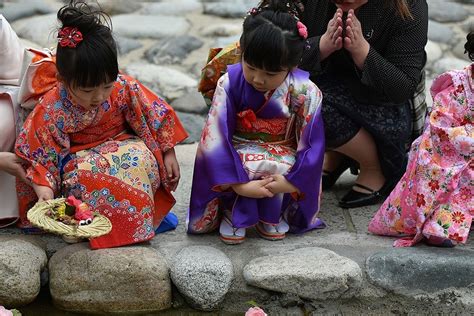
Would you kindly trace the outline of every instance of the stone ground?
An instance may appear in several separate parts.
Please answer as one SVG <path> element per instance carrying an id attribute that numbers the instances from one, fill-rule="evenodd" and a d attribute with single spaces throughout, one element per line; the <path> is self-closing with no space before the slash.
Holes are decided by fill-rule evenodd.
<path id="1" fill-rule="evenodd" d="M 248 308 L 248 301 L 255 301 L 272 315 L 305 315 L 305 311 L 311 314 L 391 314 L 474 313 L 474 275 L 474 245 L 472 238 L 466 245 L 451 249 L 429 247 L 422 244 L 410 249 L 396 249 L 391 246 L 395 238 L 374 236 L 366 232 L 367 225 L 377 206 L 345 210 L 337 207 L 337 198 L 350 187 L 353 176 L 346 174 L 339 180 L 334 189 L 323 195 L 321 217 L 328 225 L 326 229 L 312 231 L 302 235 L 290 235 L 282 241 L 272 242 L 259 238 L 253 229 L 249 229 L 247 239 L 242 245 L 230 246 L 221 243 L 217 234 L 199 235 L 187 235 L 184 226 L 190 191 L 192 170 L 196 145 L 179 145 L 176 150 L 181 164 L 182 178 L 176 193 L 177 203 L 173 210 L 178 215 L 180 223 L 176 230 L 157 235 L 146 247 L 164 257 L 172 270 L 177 255 L 183 250 L 198 246 L 206 250 L 206 254 L 211 262 L 227 256 L 233 267 L 233 280 L 222 303 L 218 304 L 220 315 L 237 314 Z M 175 287 L 172 302 L 174 309 L 165 310 L 162 314 L 191 315 L 201 315 L 198 311 L 189 307 L 189 296 L 183 297 Z M 46 243 L 46 253 L 49 258 L 59 250 L 69 246 L 58 237 L 50 234 L 37 237 Z M 49 308 L 47 295 L 43 293 L 38 302 L 26 307 L 26 315 L 35 315 L 41 306 Z M 0 230 L 0 243 L 4 237 L 21 234 L 16 228 Z M 322 273 L 306 277 L 297 271 L 309 267 L 305 273 Z M 343 288 L 339 287 L 341 274 L 348 277 Z M 216 249 L 224 254 L 215 256 L 209 249 Z M 331 250 L 336 254 L 329 258 L 324 250 Z M 299 258 L 288 255 L 300 249 Z M 272 262 L 268 263 L 257 262 L 266 259 Z M 307 288 L 298 290 L 296 284 Z M 56 315 L 69 315 L 58 311 Z M 332 267 L 337 271 L 331 276 Z M 315 253 L 322 249 L 324 253 Z"/>
<path id="2" fill-rule="evenodd" d="M 179 217 L 180 224 L 176 230 L 159 235 L 142 247 L 124 247 L 117 250 L 100 252 L 88 251 L 87 244 L 69 245 L 56 236 L 46 235 L 25 238 L 16 228 L 0 229 L 0 306 L 8 299 L 26 315 L 76 315 L 71 310 L 94 311 L 113 311 L 125 287 L 129 289 L 130 301 L 123 311 L 169 308 L 162 312 L 150 312 L 149 315 L 209 315 L 201 310 L 215 310 L 210 315 L 241 315 L 249 306 L 248 301 L 254 301 L 272 315 L 309 315 L 330 314 L 367 315 L 474 314 L 474 243 L 472 237 L 465 246 L 449 250 L 421 245 L 408 249 L 396 249 L 392 247 L 394 239 L 367 234 L 367 225 L 378 206 L 346 210 L 337 207 L 337 201 L 350 187 L 354 177 L 348 173 L 344 175 L 331 191 L 324 193 L 320 215 L 329 227 L 301 235 L 289 235 L 284 241 L 272 242 L 259 238 L 253 229 L 249 229 L 245 243 L 238 246 L 225 246 L 215 234 L 196 236 L 186 235 L 184 222 L 189 199 L 196 144 L 177 146 L 182 178 L 176 193 L 177 203 L 173 210 Z M 236 40 L 240 32 L 241 16 L 257 1 L 247 0 L 173 0 L 153 1 L 99 0 L 112 16 L 121 51 L 120 66 L 162 95 L 176 108 L 191 134 L 190 143 L 198 139 L 206 108 L 196 89 L 196 84 L 209 47 L 221 46 Z M 436 75 L 448 69 L 460 68 L 468 63 L 462 46 L 467 32 L 474 29 L 474 0 L 455 1 L 429 0 L 430 19 L 428 40 L 427 88 Z M 54 0 L 0 0 L 0 13 L 6 16 L 27 46 L 50 47 L 53 32 L 54 13 L 62 2 Z M 65 265 L 72 269 L 81 268 L 69 288 L 57 276 Z M 141 274 L 141 269 L 163 284 L 163 290 L 156 288 L 156 282 L 146 283 L 131 278 Z M 53 309 L 49 292 L 50 287 L 56 303 L 70 312 Z M 162 306 L 152 306 L 157 300 L 146 300 L 158 292 Z M 117 279 L 123 288 L 114 289 Z"/>

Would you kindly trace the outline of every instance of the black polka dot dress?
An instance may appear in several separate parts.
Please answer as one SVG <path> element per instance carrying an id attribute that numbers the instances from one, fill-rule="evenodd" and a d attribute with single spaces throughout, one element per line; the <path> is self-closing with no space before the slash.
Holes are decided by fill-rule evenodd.
<path id="1" fill-rule="evenodd" d="M 397 14 L 392 4 L 396 0 L 370 0 L 358 9 L 356 16 L 361 21 L 363 35 L 370 45 L 370 50 L 362 69 L 358 69 L 353 62 L 350 53 L 343 48 L 321 61 L 319 51 L 319 42 L 336 10 L 336 6 L 329 0 L 308 0 L 303 2 L 305 6 L 302 22 L 307 26 L 309 35 L 303 56 L 301 68 L 311 72 L 311 78 L 323 92 L 323 114 L 327 148 L 337 148 L 350 140 L 362 128 L 368 130 L 375 139 L 384 173 L 387 179 L 396 182 L 403 173 L 406 165 L 406 157 L 405 146 L 411 135 L 411 114 L 409 103 L 421 78 L 421 72 L 426 61 L 425 46 L 427 41 L 428 11 L 426 0 L 409 0 L 408 2 L 413 19 L 409 18 L 403 19 Z"/>

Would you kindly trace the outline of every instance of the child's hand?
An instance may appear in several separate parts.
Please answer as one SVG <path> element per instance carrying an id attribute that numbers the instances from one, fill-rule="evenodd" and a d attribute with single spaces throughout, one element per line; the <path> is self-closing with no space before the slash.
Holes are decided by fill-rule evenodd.
<path id="1" fill-rule="evenodd" d="M 274 194 L 269 190 L 266 187 L 269 183 L 273 181 L 272 177 L 264 179 L 258 180 L 253 180 L 246 183 L 239 184 L 235 184 L 231 185 L 232 189 L 239 195 L 252 198 L 258 198 L 273 197 Z"/>
<path id="2" fill-rule="evenodd" d="M 36 185 L 38 184 L 33 183 L 32 185 L 35 192 L 38 198 L 38 202 L 41 202 L 53 199 L 54 197 L 54 193 L 52 189 L 46 186 Z"/>
<path id="3" fill-rule="evenodd" d="M 179 166 L 175 153 L 174 148 L 171 148 L 162 155 L 165 157 L 163 157 L 165 168 L 167 174 L 168 180 L 168 187 L 170 191 L 175 191 L 175 190 L 178 185 L 180 177 L 180 173 Z"/>
<path id="4" fill-rule="evenodd" d="M 268 183 L 265 187 L 271 192 L 274 194 L 283 193 L 288 193 L 299 192 L 298 188 L 297 188 L 292 184 L 288 181 L 286 179 L 283 175 L 279 174 L 274 175 L 267 177 L 274 180 L 273 181 Z"/>

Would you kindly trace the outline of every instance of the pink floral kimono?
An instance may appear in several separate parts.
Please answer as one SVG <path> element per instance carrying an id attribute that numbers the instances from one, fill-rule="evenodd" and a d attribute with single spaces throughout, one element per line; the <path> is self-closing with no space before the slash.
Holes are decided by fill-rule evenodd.
<path id="1" fill-rule="evenodd" d="M 473 114 L 474 110 L 473 63 L 463 70 L 448 72 L 438 77 L 433 83 L 431 93 L 434 101 L 432 111 L 423 133 L 412 145 L 407 169 L 403 177 L 375 215 L 369 225 L 369 231 L 375 234 L 393 236 L 407 236 L 396 241 L 394 246 L 399 247 L 412 246 L 423 239 L 432 244 L 446 246 L 453 246 L 460 243 L 465 243 L 468 237 L 474 215 L 474 163 L 473 159 L 474 141 Z"/>

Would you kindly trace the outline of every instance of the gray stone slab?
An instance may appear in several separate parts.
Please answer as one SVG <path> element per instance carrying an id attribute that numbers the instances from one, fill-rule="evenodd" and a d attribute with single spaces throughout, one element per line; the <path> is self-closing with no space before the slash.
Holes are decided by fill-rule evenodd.
<path id="1" fill-rule="evenodd" d="M 52 47 L 56 45 L 57 30 L 59 26 L 55 12 L 50 14 L 42 15 L 21 19 L 16 21 L 11 25 L 18 35 L 18 36 L 39 44 L 42 47 Z"/>
<path id="2" fill-rule="evenodd" d="M 229 18 L 241 18 L 245 17 L 246 11 L 247 13 L 248 7 L 244 3 L 240 2 L 224 3 L 226 2 L 217 2 L 213 3 L 208 3 L 204 4 L 204 14 L 214 15 L 217 16 Z"/>
<path id="3" fill-rule="evenodd" d="M 447 25 L 430 20 L 428 26 L 428 39 L 432 41 L 437 42 L 446 43 L 446 44 L 451 42 L 455 34 L 452 29 L 447 26 Z"/>
<path id="4" fill-rule="evenodd" d="M 122 56 L 134 50 L 143 47 L 142 43 L 137 40 L 124 37 L 116 37 L 117 44 L 119 52 Z"/>
<path id="5" fill-rule="evenodd" d="M 184 248 L 177 254 L 172 262 L 170 270 L 171 279 L 185 299 L 194 307 L 201 310 L 210 311 L 218 308 L 220 303 L 223 301 L 229 289 L 234 276 L 232 263 L 228 257 L 221 251 L 213 247 L 205 246 L 192 246 Z"/>
<path id="6" fill-rule="evenodd" d="M 467 287 L 474 284 L 474 252 L 468 250 L 456 249 L 448 249 L 418 246 L 411 248 L 395 248 L 380 252 L 371 256 L 367 259 L 366 268 L 369 279 L 377 285 L 389 290 L 402 293 L 411 294 L 422 291 L 427 292 L 440 291 L 451 287 L 456 288 L 460 288 Z"/>
<path id="7" fill-rule="evenodd" d="M 40 290 L 41 280 L 40 276 L 42 270 L 47 266 L 47 259 L 45 251 L 38 242 L 31 242 L 24 238 L 2 238 L 0 241 L 0 306 L 16 306 L 28 304 L 35 300 Z"/>
<path id="8" fill-rule="evenodd" d="M 152 64 L 140 62 L 129 64 L 125 69 L 126 73 L 137 79 L 142 83 L 149 87 L 152 91 L 158 94 L 169 102 L 181 96 L 190 91 L 194 91 L 197 84 L 197 80 L 186 74 L 178 70 L 168 67 L 160 66 Z"/>
<path id="9" fill-rule="evenodd" d="M 105 313 L 120 312 L 128 314 L 135 312 L 154 312 L 171 307 L 171 283 L 168 272 L 168 265 L 163 256 L 150 247 L 134 246 L 107 249 L 91 250 L 86 242 L 65 247 L 55 253 L 49 262 L 50 282 L 50 291 L 55 305 L 65 310 L 86 313 L 100 312 Z"/>
<path id="10" fill-rule="evenodd" d="M 190 144 L 195 143 L 200 141 L 201 135 L 205 122 L 205 117 L 201 115 L 192 114 L 180 112 L 177 112 L 179 118 L 189 135 L 187 139 L 182 142 L 185 144 Z"/>
<path id="11" fill-rule="evenodd" d="M 440 59 L 433 64 L 433 71 L 436 73 L 443 73 L 447 71 L 452 70 L 458 69 L 458 70 L 462 69 L 470 64 L 470 63 L 467 59 L 465 60 L 453 57 L 448 57 Z"/>
<path id="12" fill-rule="evenodd" d="M 295 250 L 253 259 L 250 263 L 245 266 L 243 273 L 245 280 L 251 285 L 277 292 L 286 293 L 292 293 L 306 299 L 317 299 L 322 300 L 330 298 L 338 298 L 344 295 L 347 296 L 354 295 L 359 288 L 362 282 L 362 272 L 359 266 L 353 261 L 345 257 L 338 255 L 332 251 L 322 248 L 312 247 L 310 248 L 302 248 Z"/>
<path id="13" fill-rule="evenodd" d="M 202 12 L 202 5 L 200 1 L 194 0 L 174 0 L 172 1 L 163 1 L 159 3 L 144 3 L 142 8 L 139 12 L 140 14 L 151 15 L 169 15 L 182 16 L 195 11 Z"/>
<path id="14" fill-rule="evenodd" d="M 114 32 L 121 36 L 133 38 L 146 38 L 161 39 L 167 37 L 185 34 L 189 28 L 189 23 L 183 17 L 172 17 L 160 15 L 123 14 L 114 16 L 113 19 Z"/>
<path id="15" fill-rule="evenodd" d="M 44 2 L 46 1 L 40 1 L 36 0 L 32 1 L 15 3 L 10 2 L 5 5 L 0 13 L 5 16 L 7 20 L 11 23 L 16 20 L 32 16 L 38 14 L 48 14 L 57 11 Z"/>
<path id="16" fill-rule="evenodd" d="M 202 40 L 196 37 L 187 35 L 182 35 L 184 36 L 171 37 L 153 46 L 145 52 L 145 56 L 149 62 L 159 65 L 172 64 L 179 64 L 187 57 L 189 53 L 201 47 L 203 44 Z"/>
<path id="17" fill-rule="evenodd" d="M 461 5 L 457 3 L 451 1 L 441 0 L 429 0 L 429 18 L 435 20 L 439 22 L 459 22 L 465 20 L 469 16 L 469 12 Z"/>
<path id="18" fill-rule="evenodd" d="M 205 102 L 204 98 L 203 98 L 202 94 L 197 91 L 192 91 L 187 93 L 173 101 L 171 105 L 175 110 L 187 113 L 193 113 L 198 114 L 205 115 L 209 112 L 209 108 Z M 202 130 L 202 125 L 201 128 Z"/>

